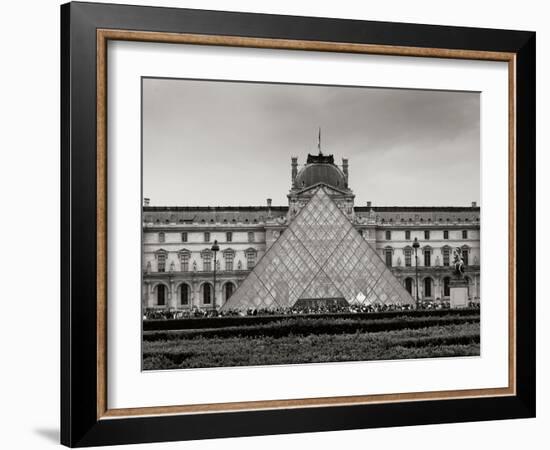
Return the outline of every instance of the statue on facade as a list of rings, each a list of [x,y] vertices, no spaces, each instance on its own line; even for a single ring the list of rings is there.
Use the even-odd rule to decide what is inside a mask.
[[[462,257],[462,252],[460,248],[461,247],[456,247],[453,251],[453,261],[454,273],[458,278],[462,278],[464,275],[464,263]]]
[[[242,270],[242,263],[239,259],[237,266],[237,268],[239,271]]]
[[[170,265],[170,271],[172,274],[175,270],[175,263],[172,261]]]
[[[440,258],[441,257],[437,256],[436,255],[435,266],[439,267],[441,265]]]
[[[196,272],[197,270],[197,264],[195,260],[193,260],[193,264],[192,268],[193,266],[193,271]]]

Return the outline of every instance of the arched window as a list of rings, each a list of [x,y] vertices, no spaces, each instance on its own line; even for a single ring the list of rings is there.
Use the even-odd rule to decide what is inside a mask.
[[[432,297],[432,279],[430,278],[425,278],[424,281],[424,298],[428,298]]]
[[[444,283],[443,292],[443,296],[445,297],[449,297],[450,295],[450,277],[445,277],[443,281]]]
[[[166,288],[163,284],[159,284],[158,286],[157,284],[157,305],[160,306],[164,306],[166,303]]]
[[[225,301],[229,300],[229,299],[232,295],[234,291],[234,287],[233,283],[229,282],[227,282],[224,286],[224,295]]]
[[[413,282],[412,278],[406,278],[405,281],[405,287],[408,292],[412,295],[413,286]]]
[[[180,304],[183,306],[188,306],[189,304],[189,287],[186,283],[182,283],[180,287]]]
[[[210,284],[209,283],[205,283],[203,286],[203,304],[211,304],[212,298],[212,288]]]

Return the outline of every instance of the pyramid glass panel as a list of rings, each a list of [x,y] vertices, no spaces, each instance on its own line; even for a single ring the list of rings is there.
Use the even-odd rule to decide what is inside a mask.
[[[297,304],[319,304],[323,301],[365,305],[374,304],[410,304],[415,303],[410,295],[386,266],[376,251],[355,229],[349,219],[338,207],[328,194],[324,186],[320,186],[311,198],[285,230],[266,252],[252,271],[222,308],[227,309],[274,308],[288,308]]]

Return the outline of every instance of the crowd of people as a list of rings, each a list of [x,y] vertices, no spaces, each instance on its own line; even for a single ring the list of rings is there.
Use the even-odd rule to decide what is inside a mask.
[[[182,310],[180,309],[160,309],[149,308],[144,311],[143,320],[161,320],[195,318],[212,317],[278,316],[291,315],[328,314],[365,313],[371,313],[395,311],[408,311],[417,309],[421,310],[444,309],[450,309],[450,301],[440,301],[436,302],[426,301],[416,304],[377,304],[363,305],[359,304],[298,307],[292,307],[233,309],[226,309],[219,311],[196,308]],[[469,301],[468,308],[479,308],[479,302]]]

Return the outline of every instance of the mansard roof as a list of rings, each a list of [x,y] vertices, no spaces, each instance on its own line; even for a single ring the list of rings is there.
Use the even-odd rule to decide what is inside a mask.
[[[267,206],[225,206],[205,207],[205,206],[178,207],[147,206],[143,208],[143,221],[147,223],[210,223],[257,223],[265,221],[268,215],[268,210]],[[271,208],[271,216],[276,217],[287,215],[288,207],[275,206]]]
[[[171,224],[202,223],[206,224],[211,223],[232,223],[251,224],[264,222],[268,216],[268,206],[193,206],[189,207],[171,206],[167,207],[159,206],[144,206],[143,211],[143,220],[147,223]],[[411,222],[442,223],[460,221],[469,221],[473,222],[480,219],[480,207],[472,207],[435,206],[431,207],[421,206],[417,207],[413,206],[355,206],[355,215],[366,217],[370,216],[376,218],[378,222],[391,223],[397,224]],[[275,218],[286,215],[288,211],[288,206],[271,206],[271,216]]]
[[[419,207],[409,206],[375,206],[371,207],[355,207],[354,209],[357,216],[368,216],[372,214],[378,222],[391,223],[397,224],[411,222],[442,223],[460,221],[477,221],[480,217],[480,207],[454,207],[450,206],[430,207],[423,206]]]

